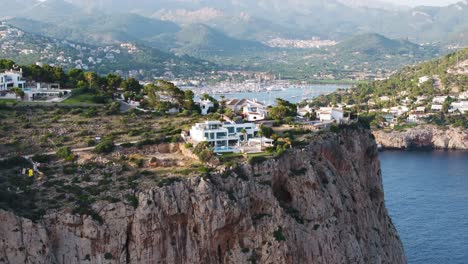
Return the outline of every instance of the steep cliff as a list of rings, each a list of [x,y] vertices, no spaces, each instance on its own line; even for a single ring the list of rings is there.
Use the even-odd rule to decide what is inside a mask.
[[[8,212],[0,211],[0,263],[274,263],[406,263],[402,245],[385,207],[379,159],[375,143],[367,129],[348,128],[336,133],[323,134],[301,148],[297,147],[288,151],[280,157],[264,160],[257,160],[230,170],[174,183],[168,186],[141,191],[138,195],[138,206],[134,208],[123,203],[96,202],[93,206],[103,221],[98,222],[88,216],[72,215],[70,209],[62,209],[48,215],[37,224]]]
[[[468,130],[460,128],[448,127],[446,129],[442,129],[436,126],[430,125],[426,125],[424,126],[420,126],[402,131],[394,131],[390,132],[380,131],[374,131],[373,133],[378,144],[385,148],[395,149],[416,148],[426,148],[451,149],[468,150]]]

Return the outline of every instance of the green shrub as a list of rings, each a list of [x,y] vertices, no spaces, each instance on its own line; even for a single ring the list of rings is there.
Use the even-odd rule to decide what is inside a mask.
[[[75,157],[72,152],[70,147],[62,147],[57,151],[56,156],[61,159],[63,159],[67,161],[72,161],[76,158]]]
[[[126,197],[128,202],[129,202],[129,204],[135,208],[137,208],[139,204],[138,198],[136,196],[132,195],[129,195]]]
[[[259,164],[264,162],[268,159],[266,157],[262,156],[252,156],[248,158],[248,163],[251,165]]]
[[[96,145],[96,141],[94,139],[90,139],[88,140],[87,141],[87,146],[92,147],[90,146],[95,146]]]
[[[113,255],[110,253],[108,252],[104,254],[104,258],[107,260],[112,260],[113,259]]]
[[[286,241],[286,237],[284,236],[282,227],[280,225],[276,231],[274,231],[273,235],[276,241],[280,242],[282,241]]]
[[[22,157],[13,157],[4,160],[0,160],[0,169],[11,169],[19,167],[27,167],[32,165],[29,162],[29,161]]]
[[[32,160],[39,163],[49,163],[52,159],[53,158],[49,155],[43,155],[37,154],[32,157]]]
[[[110,153],[115,149],[115,145],[113,141],[109,140],[104,140],[95,147],[94,152],[94,153],[101,154],[106,154]]]

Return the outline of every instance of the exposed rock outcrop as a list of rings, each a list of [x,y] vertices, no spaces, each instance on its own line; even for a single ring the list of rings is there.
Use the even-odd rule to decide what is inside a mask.
[[[139,204],[136,209],[124,203],[97,202],[93,206],[102,219],[102,223],[94,221],[91,217],[74,215],[65,209],[49,214],[37,224],[0,210],[0,263],[274,263],[406,263],[402,245],[385,207],[379,160],[376,145],[369,132],[361,129],[344,129],[338,134],[325,134],[305,147],[292,149],[280,157],[244,164],[238,168],[215,175],[195,178],[159,188],[141,191],[138,196]]]
[[[430,125],[426,125],[424,126],[420,126],[402,131],[396,131],[388,132],[380,130],[372,132],[376,140],[383,148],[394,149],[419,148],[453,149],[468,150],[468,130],[460,128],[448,127],[446,129],[442,129],[436,126]]]

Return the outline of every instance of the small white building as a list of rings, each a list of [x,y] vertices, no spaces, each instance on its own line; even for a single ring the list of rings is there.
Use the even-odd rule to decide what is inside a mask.
[[[441,104],[445,102],[445,100],[449,97],[447,96],[437,96],[433,98],[432,102],[435,104]]]
[[[425,109],[426,110],[424,106],[420,106],[422,107],[418,107],[413,111],[416,113],[425,113]]]
[[[190,138],[194,143],[207,142],[213,147],[215,151],[220,148],[224,148],[232,146],[239,146],[241,142],[246,142],[250,139],[257,137],[259,131],[260,131],[256,124],[252,123],[243,123],[239,124],[234,122],[206,121],[205,122],[196,124],[191,128],[190,133]]]
[[[458,111],[462,113],[463,114],[468,112],[468,101],[463,101],[459,102],[453,102],[451,105],[451,109],[454,111]]]
[[[342,109],[335,108],[329,107],[323,107],[318,111],[317,112],[317,118],[319,118],[321,122],[322,121],[331,121],[336,120],[334,121],[341,122],[344,118],[344,113]]]
[[[264,120],[267,118],[267,111],[264,107],[252,106],[248,105],[243,107],[243,115],[245,119],[249,122],[252,122]]]
[[[394,106],[396,107],[391,107],[389,113],[395,114],[396,116],[400,116],[408,112],[409,112],[409,108],[406,106]]]
[[[418,84],[420,85],[427,82],[432,79],[432,78],[428,76],[424,76],[420,78],[419,77]]]
[[[388,101],[390,101],[390,97],[388,96],[381,96],[383,97],[379,97],[379,100],[383,102]]]
[[[22,89],[24,89],[26,85],[26,81],[23,78],[22,70],[18,71],[10,70],[8,71],[3,72],[5,73],[0,73],[0,91],[10,90],[12,88],[16,87]]]
[[[203,115],[207,115],[210,111],[210,109],[214,109],[214,105],[215,106],[213,102],[209,100],[201,100],[201,101],[197,103],[200,105],[201,113]]]
[[[468,91],[466,91],[461,93],[460,93],[458,97],[461,101],[462,100],[468,99]]]
[[[297,110],[298,116],[304,117],[305,116],[308,114],[310,114],[314,113],[314,109],[312,108],[308,105],[305,105],[307,106],[300,108],[302,107],[297,107]]]

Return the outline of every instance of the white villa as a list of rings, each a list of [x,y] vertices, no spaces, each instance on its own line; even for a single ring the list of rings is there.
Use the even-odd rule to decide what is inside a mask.
[[[243,115],[246,119],[248,122],[252,122],[264,120],[267,118],[267,110],[263,107],[247,105],[243,107]]]
[[[203,123],[198,123],[193,126],[190,131],[190,139],[196,143],[205,142],[209,142],[211,146],[215,148],[215,153],[217,148],[226,148],[230,146],[239,146],[241,142],[247,142],[249,139],[256,138],[260,130],[256,124],[250,123],[246,123],[238,124],[234,122],[206,121]]]
[[[312,114],[314,111],[314,109],[309,106],[311,105],[306,105],[306,106],[302,108],[298,107],[297,106],[297,110],[298,116],[304,117],[305,116],[308,114]]]
[[[10,90],[12,88],[17,87],[23,89],[24,89],[26,85],[26,82],[23,78],[22,74],[22,70],[18,71],[11,70],[7,71],[3,72],[5,73],[0,73],[0,91]]]
[[[317,118],[319,118],[321,122],[326,121],[331,121],[336,120],[334,121],[341,122],[344,118],[344,113],[342,109],[335,108],[329,107],[323,107],[318,111],[317,112]]]
[[[244,109],[244,107],[248,106],[249,107],[255,107],[263,109],[266,109],[266,106],[262,103],[255,100],[245,99],[233,99],[226,102],[226,107],[230,109],[234,112],[236,113],[239,112]]]
[[[207,115],[209,113],[210,109],[214,108],[214,103],[212,101],[208,100],[201,100],[201,101],[197,103],[200,105],[201,110],[201,114],[203,115]]]

